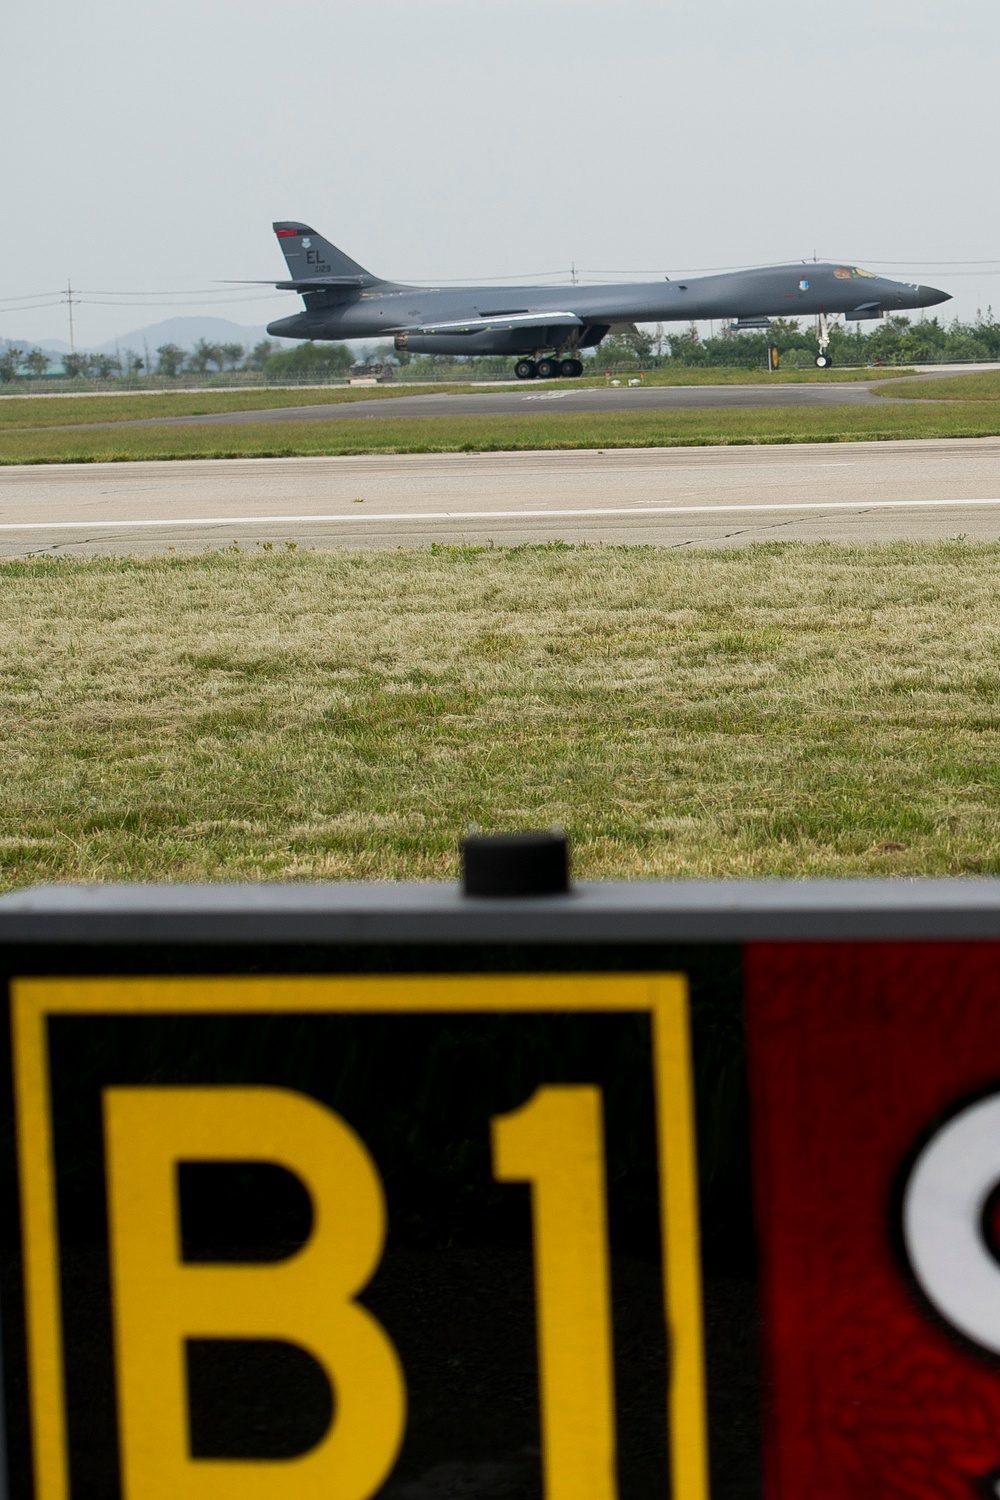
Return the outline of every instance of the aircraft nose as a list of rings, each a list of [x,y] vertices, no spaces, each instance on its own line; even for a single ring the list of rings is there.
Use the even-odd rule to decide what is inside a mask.
[[[918,306],[925,307],[936,305],[951,299],[952,295],[932,287],[918,284],[917,291]]]

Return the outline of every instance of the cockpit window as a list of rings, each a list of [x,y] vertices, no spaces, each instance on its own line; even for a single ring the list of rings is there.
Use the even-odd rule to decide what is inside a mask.
[[[858,267],[837,267],[834,271],[835,277],[839,279],[853,279],[857,278],[872,279],[877,279],[877,274]]]

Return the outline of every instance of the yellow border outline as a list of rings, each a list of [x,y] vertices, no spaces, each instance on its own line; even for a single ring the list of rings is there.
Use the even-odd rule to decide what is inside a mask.
[[[281,976],[16,979],[11,985],[15,1104],[21,1198],[30,1396],[36,1500],[70,1500],[65,1424],[59,1267],[46,1022],[53,1015],[106,1014],[404,1013],[647,1012],[652,1016],[664,1279],[670,1372],[667,1410],[673,1500],[708,1500],[708,1461],[702,1318],[696,1140],[686,977],[679,974],[583,974],[315,975]]]

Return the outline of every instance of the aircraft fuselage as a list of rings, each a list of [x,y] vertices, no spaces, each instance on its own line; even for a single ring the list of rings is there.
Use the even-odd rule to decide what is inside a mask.
[[[819,314],[866,318],[927,307],[948,300],[948,294],[931,287],[893,281],[844,263],[798,263],[683,279],[595,286],[419,287],[377,279],[302,224],[275,225],[291,271],[298,279],[280,284],[303,293],[305,311],[268,324],[268,333],[285,338],[323,340],[394,338],[398,347],[418,352],[450,354],[515,354],[593,347],[614,324],[808,317]]]

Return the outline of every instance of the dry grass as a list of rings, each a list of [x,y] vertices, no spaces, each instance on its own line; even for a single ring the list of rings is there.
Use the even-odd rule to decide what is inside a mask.
[[[995,872],[1000,866],[1000,546],[957,543],[854,548],[781,544],[720,552],[547,548],[308,554],[292,551],[130,560],[8,562],[0,565],[2,768],[0,874],[6,887],[48,880],[443,878],[454,874],[457,839],[471,823],[497,829],[563,823],[572,833],[580,875],[625,877]]]
[[[963,375],[951,375],[939,379],[915,381],[898,387],[882,388],[876,393],[883,396],[903,396],[907,399],[970,401],[1000,400],[1000,370],[991,370]]]
[[[354,403],[411,394],[465,394],[489,388],[480,385],[433,384],[396,390],[391,386],[359,387],[245,388],[232,390],[151,392],[40,397],[3,397],[0,401],[0,429],[53,427],[93,423],[112,423],[170,417]]]
[[[857,367],[820,369],[812,366],[802,368],[784,367],[775,372],[762,368],[747,368],[708,366],[668,366],[657,370],[644,372],[643,385],[669,386],[744,385],[817,383],[822,384],[865,383],[901,379],[915,375],[917,370],[907,367]],[[598,359],[600,374],[596,377],[585,377],[573,383],[594,386],[606,384],[605,372]],[[626,370],[613,376],[624,383],[635,376]]]
[[[349,454],[687,446],[990,436],[1000,433],[1000,404],[994,402],[922,403],[882,402],[868,406],[727,408],[568,414],[547,409],[501,416],[378,418],[212,425],[61,430],[0,428],[0,464],[79,462]]]

